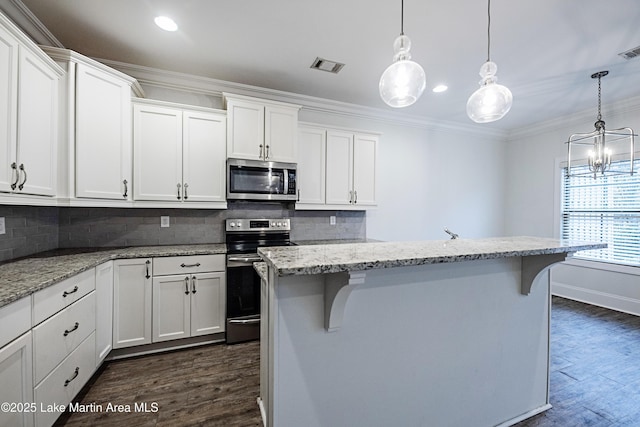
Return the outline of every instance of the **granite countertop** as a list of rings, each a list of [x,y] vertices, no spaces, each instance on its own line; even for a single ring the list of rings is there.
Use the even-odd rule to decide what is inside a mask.
[[[256,262],[252,264],[254,268],[257,273],[262,280],[267,280],[268,276],[267,264],[264,262]]]
[[[110,260],[155,257],[215,254],[226,254],[226,244],[183,245],[153,246],[103,249],[103,248],[89,249],[85,248],[48,251],[18,260],[0,265],[0,307],[8,304],[61,281]]]
[[[308,245],[338,244],[357,243],[362,243],[381,242],[379,240],[364,238],[362,239],[335,239],[313,240],[296,240],[292,242],[299,246]]]
[[[405,266],[524,256],[575,252],[582,250],[604,248],[606,243],[571,242],[554,239],[531,237],[501,237],[499,238],[443,240],[412,242],[382,242],[279,247],[261,248],[257,251],[269,265],[274,268],[279,276],[316,274],[367,270]]]

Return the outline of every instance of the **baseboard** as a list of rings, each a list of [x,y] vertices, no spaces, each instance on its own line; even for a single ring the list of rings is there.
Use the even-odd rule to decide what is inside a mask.
[[[640,316],[640,300],[602,292],[551,281],[551,291],[553,295],[577,301],[610,309],[638,316]]]
[[[511,426],[536,415],[545,411],[552,408],[552,404],[546,404],[519,416],[504,422],[495,427],[506,427]]]

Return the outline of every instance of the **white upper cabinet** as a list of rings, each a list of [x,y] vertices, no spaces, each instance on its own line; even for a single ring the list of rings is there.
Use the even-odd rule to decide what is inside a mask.
[[[59,80],[63,73],[61,69],[2,15],[0,17],[0,150],[3,154],[0,167],[0,191],[33,195],[56,196],[57,133],[58,129],[58,92]]]
[[[134,104],[134,199],[140,201],[154,201],[224,203],[226,198],[225,187],[225,150],[226,118],[224,114],[215,110],[201,111],[184,109],[165,103],[137,100]]]
[[[306,124],[299,127],[298,198],[295,209],[333,209],[362,210],[376,206],[376,179],[378,134],[357,131],[330,129],[317,125]]]
[[[322,128],[307,126],[300,126],[298,137],[298,158],[297,179],[298,195],[296,204],[304,204],[321,205],[325,203],[325,184],[326,176],[325,171],[326,157],[326,130]]]
[[[131,200],[132,167],[131,102],[132,91],[138,94],[142,93],[135,79],[73,51],[51,47],[43,47],[44,51],[67,71],[60,97],[60,103],[62,111],[62,122],[60,149],[59,195],[63,198],[121,201]]]
[[[297,137],[298,113],[300,106],[224,93],[224,99],[227,111],[227,157],[254,160],[297,163]]]

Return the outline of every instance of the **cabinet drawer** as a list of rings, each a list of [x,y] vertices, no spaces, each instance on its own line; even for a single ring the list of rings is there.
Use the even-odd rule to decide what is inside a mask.
[[[31,298],[26,297],[0,308],[0,322],[3,326],[0,329],[0,347],[2,347],[27,331],[31,328]]]
[[[34,326],[67,306],[78,300],[83,296],[95,289],[95,270],[93,268],[40,291],[34,294],[33,304]]]
[[[95,311],[96,305],[95,292],[92,292],[39,325],[33,329],[34,343],[34,384],[38,384],[41,380],[95,330]]]
[[[207,272],[218,271],[224,271],[225,267],[225,255],[221,254],[216,254],[212,255],[201,255],[185,256],[169,257],[153,258],[153,275],[155,276],[175,274]]]
[[[36,414],[36,426],[51,426],[61,413],[55,411],[45,412],[49,405],[67,405],[77,394],[88,380],[89,380],[95,369],[95,333],[93,333],[84,341],[48,376],[35,388],[35,400],[45,411],[38,411]]]

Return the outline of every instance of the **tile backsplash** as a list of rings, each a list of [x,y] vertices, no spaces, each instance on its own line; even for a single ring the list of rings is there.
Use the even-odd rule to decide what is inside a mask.
[[[0,234],[0,262],[29,255],[35,253],[58,248],[58,208],[52,207],[8,206],[0,205],[0,217],[5,217],[5,234]]]
[[[224,243],[224,220],[228,218],[290,218],[292,226],[291,240],[357,239],[366,238],[366,213],[362,211],[297,211],[284,204],[270,203],[230,202],[227,210],[187,209],[78,208],[54,207],[0,206],[0,217],[5,217],[7,233],[0,236],[0,262],[50,249],[80,247],[106,247],[206,243]],[[170,216],[170,226],[165,228],[160,226],[160,216]],[[336,216],[336,225],[330,225],[330,216]]]

